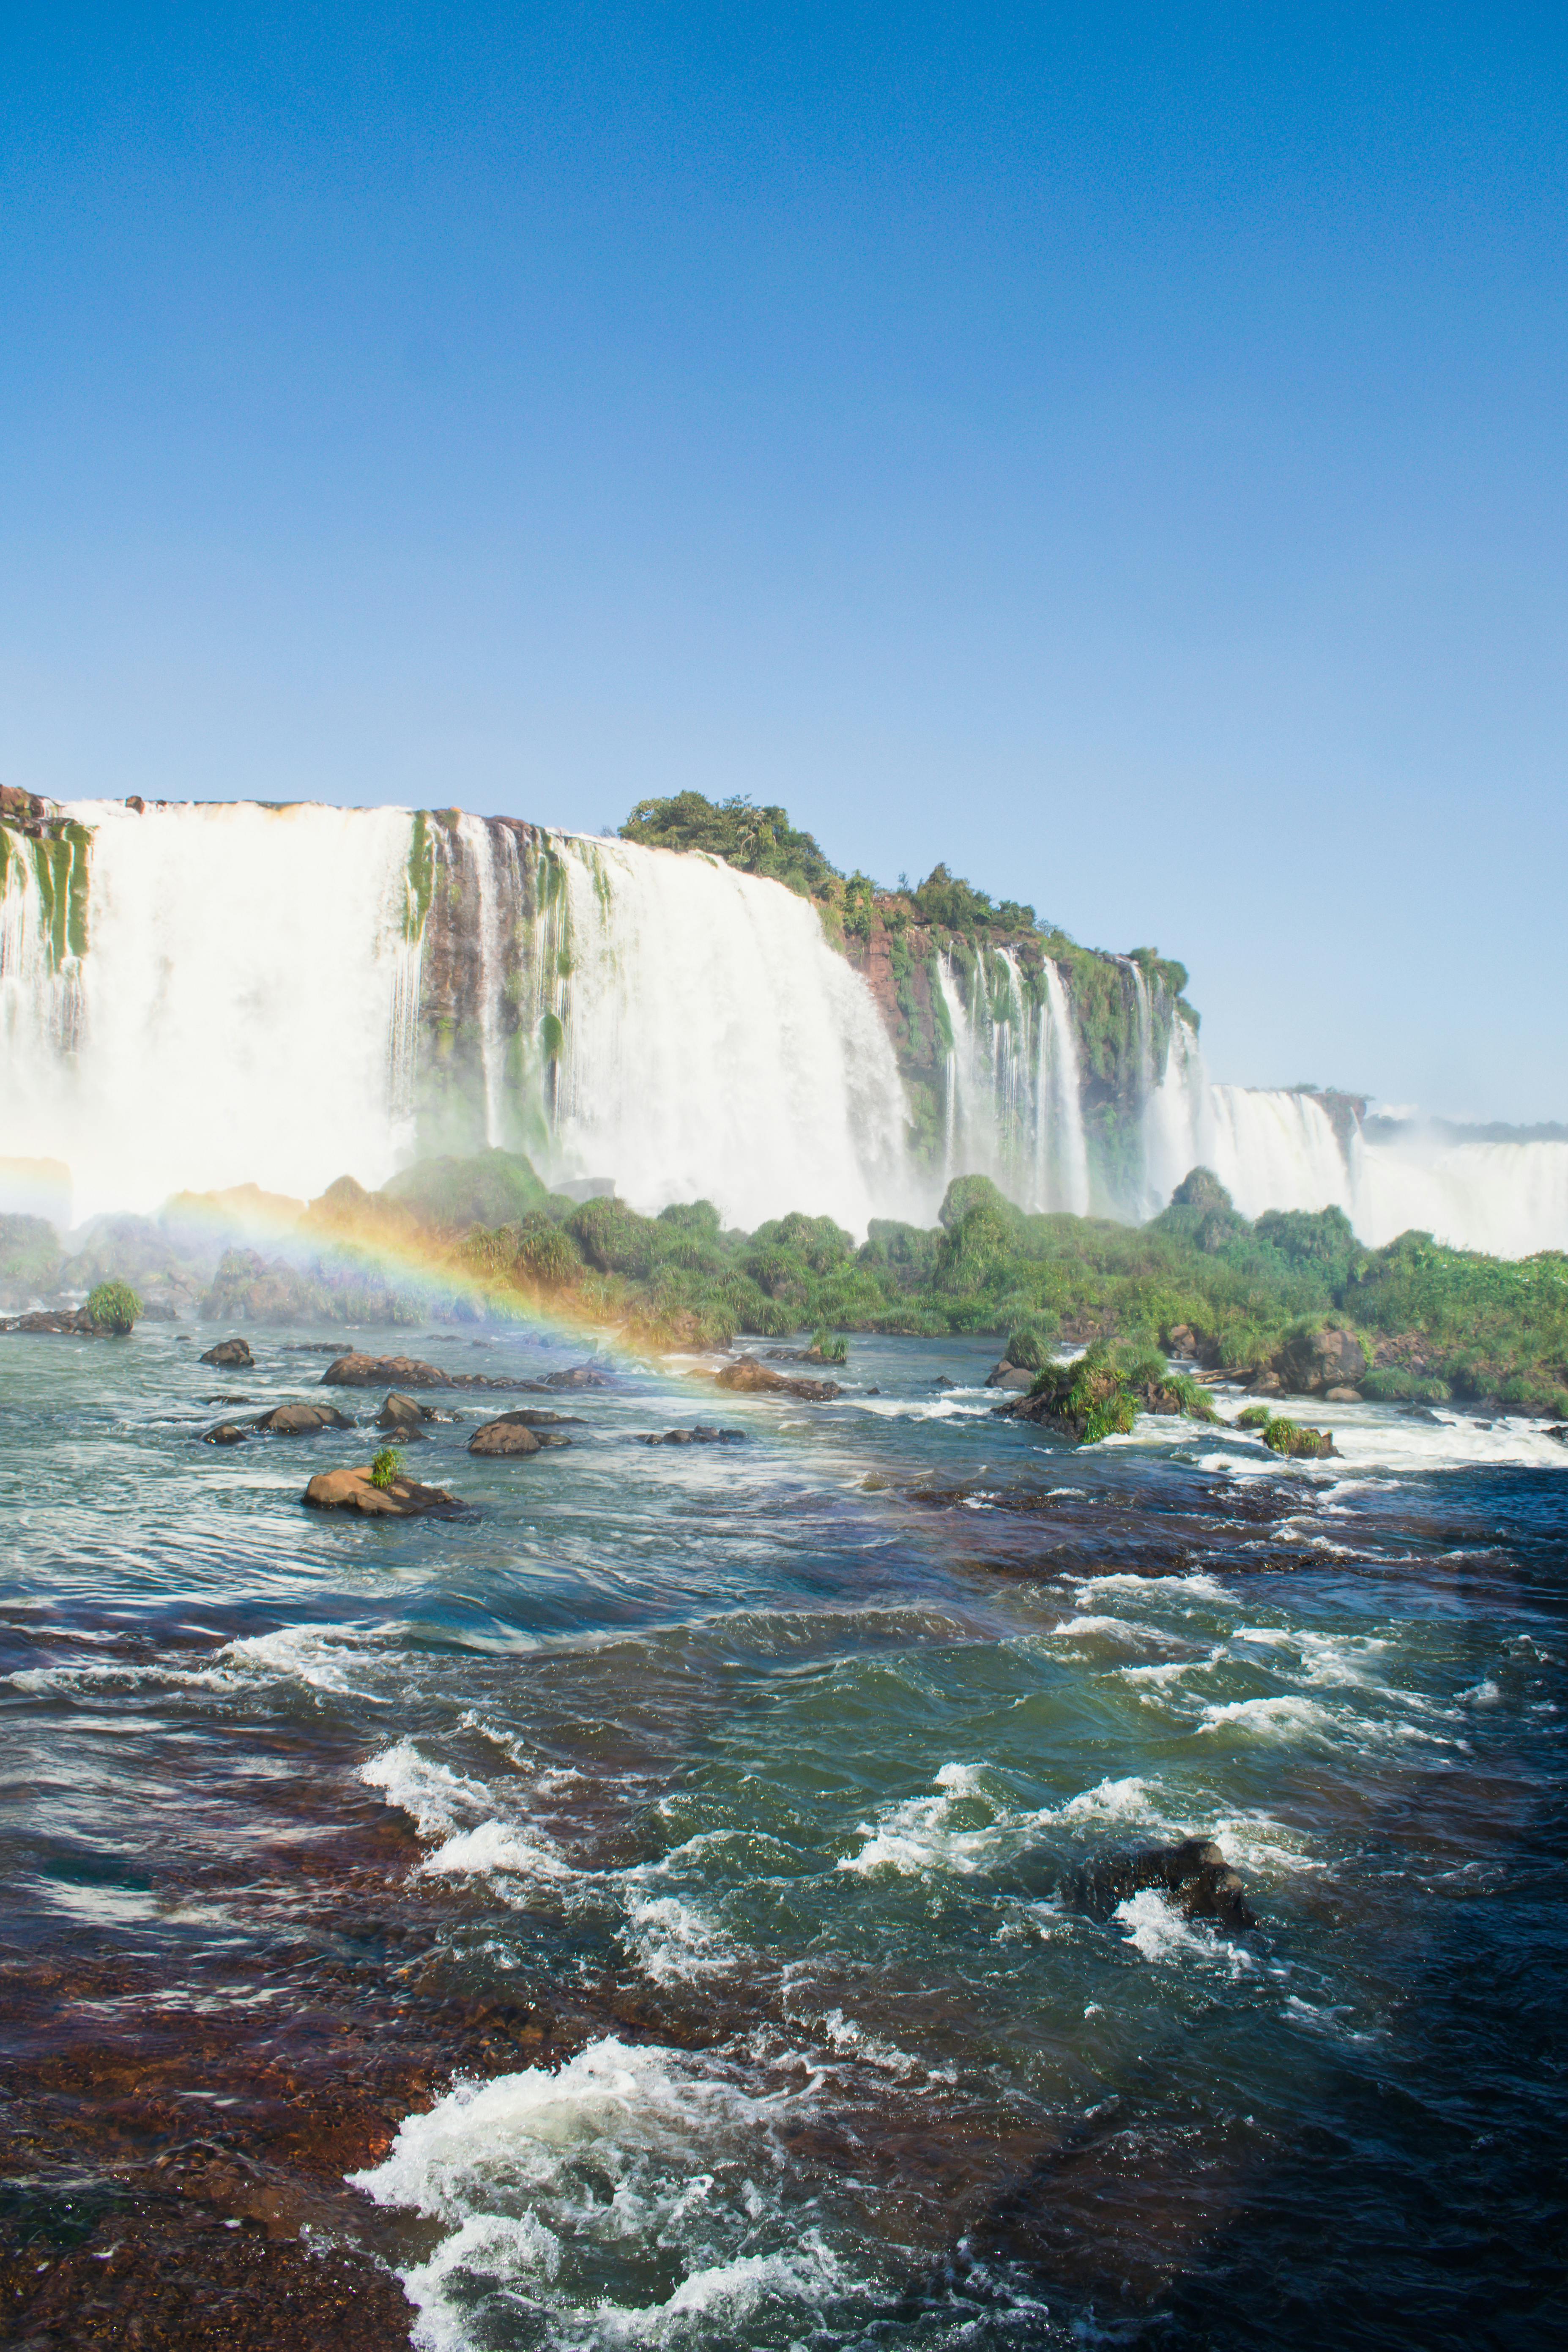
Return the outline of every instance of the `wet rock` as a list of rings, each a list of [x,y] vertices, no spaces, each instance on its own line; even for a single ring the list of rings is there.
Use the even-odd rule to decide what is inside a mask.
[[[406,1357],[377,1358],[357,1351],[350,1351],[336,1358],[322,1373],[322,1384],[364,1387],[384,1385],[390,1388],[445,1388],[453,1385],[450,1376],[437,1366]]]
[[[243,1426],[231,1422],[224,1422],[203,1433],[203,1442],[222,1447],[244,1443],[248,1433]]]
[[[940,1391],[952,1391],[959,1385],[945,1376],[939,1376],[932,1382],[933,1388]]]
[[[202,1363],[226,1368],[251,1368],[255,1362],[253,1353],[247,1342],[242,1337],[226,1339],[202,1353],[199,1360]]]
[[[493,1457],[531,1455],[552,1444],[566,1444],[569,1441],[547,1432],[538,1432],[520,1419],[504,1416],[481,1425],[470,1439],[468,1451],[473,1455]]]
[[[405,1439],[424,1439],[423,1423],[436,1418],[435,1409],[421,1404],[412,1397],[395,1390],[389,1391],[374,1424],[379,1429],[396,1432]]]
[[[104,1336],[100,1328],[82,1310],[36,1310],[0,1321],[0,1331],[29,1335]]]
[[[286,1403],[258,1418],[252,1425],[258,1432],[286,1435],[311,1433],[321,1429],[348,1429],[355,1424],[334,1407],[304,1402]]]
[[[611,1386],[611,1376],[604,1370],[591,1362],[555,1370],[544,1375],[543,1386],[552,1389],[563,1389]]]
[[[1548,1436],[1568,1444],[1568,1424],[1560,1423],[1549,1426],[1545,1433]],[[1433,1415],[1433,1420],[1437,1417]]]
[[[1353,1387],[1343,1386],[1328,1389],[1325,1392],[1325,1401],[1337,1403],[1359,1403],[1363,1401],[1361,1391]]]
[[[745,1443],[747,1433],[715,1425],[698,1423],[687,1428],[672,1428],[665,1432],[639,1434],[636,1442],[647,1445],[669,1444],[683,1445]]]
[[[1279,1394],[1284,1384],[1278,1373],[1270,1370],[1264,1370],[1257,1373],[1247,1383],[1250,1392],[1259,1394]]]
[[[419,1484],[399,1473],[383,1488],[373,1484],[372,1465],[317,1474],[310,1482],[301,1499],[306,1507],[325,1510],[353,1510],[365,1516],[399,1518],[421,1516],[459,1517],[472,1509],[446,1490]]]
[[[1109,1920],[1121,1904],[1144,1890],[1157,1890],[1187,1919],[1209,1918],[1224,1928],[1240,1932],[1257,1926],[1256,1918],[1246,1902],[1244,1884],[1215,1841],[1192,1838],[1172,1845],[1110,1853],[1061,1881],[1060,1899],[1096,1919]]]
[[[986,1379],[984,1385],[989,1388],[1026,1392],[1032,1386],[1036,1374],[1026,1369],[1013,1365],[1005,1360],[998,1363]]]
[[[748,1355],[729,1365],[717,1375],[717,1385],[731,1391],[746,1393],[765,1393],[815,1402],[831,1401],[843,1393],[837,1382],[786,1378],[756,1359]]]
[[[537,1408],[517,1408],[497,1417],[499,1421],[517,1423],[536,1432],[590,1425],[582,1416],[569,1415]]]
[[[1285,1391],[1291,1394],[1325,1394],[1333,1388],[1355,1388],[1368,1370],[1368,1357],[1361,1341],[1348,1330],[1331,1328],[1292,1337],[1276,1354],[1269,1368]]]

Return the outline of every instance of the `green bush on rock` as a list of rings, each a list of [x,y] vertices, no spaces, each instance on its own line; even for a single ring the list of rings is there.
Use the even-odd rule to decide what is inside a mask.
[[[88,1318],[98,1329],[118,1336],[129,1335],[142,1311],[142,1301],[134,1290],[123,1281],[110,1279],[100,1283],[89,1294],[85,1309]]]

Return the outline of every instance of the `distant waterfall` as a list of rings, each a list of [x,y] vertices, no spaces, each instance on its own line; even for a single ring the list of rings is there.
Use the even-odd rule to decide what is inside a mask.
[[[1031,985],[1010,950],[978,950],[966,980],[948,956],[938,959],[936,977],[951,1040],[945,1074],[944,1179],[969,1172],[989,1175],[1007,1196],[1027,1210],[1088,1212],[1089,1182],[1077,1043],[1062,979],[1054,963],[1043,964],[1040,982]]]
[[[1190,1028],[1176,1024],[1164,1071],[1144,1114],[1147,1214],[1160,1208],[1191,1166],[1206,1165],[1221,1178],[1242,1213],[1254,1218],[1267,1209],[1343,1209],[1361,1240],[1378,1247],[1413,1227],[1457,1245],[1514,1257],[1547,1248],[1568,1249],[1568,1142],[1454,1142],[1425,1138],[1416,1130],[1392,1142],[1372,1143],[1356,1132],[1345,1149],[1322,1105],[1308,1093],[1237,1087],[1210,1082]]]

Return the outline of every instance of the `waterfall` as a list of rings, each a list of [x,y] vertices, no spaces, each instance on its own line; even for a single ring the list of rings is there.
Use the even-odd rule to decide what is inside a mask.
[[[868,986],[826,940],[816,908],[781,885],[736,872],[720,861],[614,841],[551,836],[563,870],[570,933],[552,1174],[560,1178],[612,1174],[633,1204],[652,1210],[673,1199],[711,1198],[727,1222],[749,1226],[794,1208],[829,1214],[860,1233],[873,1214],[911,1214],[917,1201],[905,1146],[909,1111],[892,1046]]]
[[[1013,950],[981,948],[975,950],[965,984],[951,954],[937,958],[936,978],[952,1041],[946,1061],[943,1179],[973,1172],[989,1176],[1007,1196],[1030,1212],[1088,1212],[1089,1177],[1076,1036],[1061,973],[1052,962],[1044,962],[1037,981],[1024,972]]]
[[[1568,1249],[1568,1142],[1450,1141],[1415,1132],[1375,1143],[1355,1133],[1346,1151],[1323,1105],[1310,1094],[1217,1085],[1209,1079],[1190,1028],[1176,1024],[1163,1074],[1144,1115],[1145,1214],[1158,1210],[1189,1168],[1202,1164],[1215,1171],[1243,1214],[1254,1218],[1268,1209],[1343,1209],[1362,1241],[1378,1247],[1411,1228],[1430,1232],[1440,1241],[1509,1257],[1549,1248]]]
[[[909,1100],[872,988],[828,942],[815,908],[786,889],[710,859],[457,814],[231,803],[135,808],[104,802],[56,814],[42,837],[0,828],[0,1164],[5,1184],[63,1192],[68,1163],[79,1213],[157,1206],[172,1191],[242,1185],[310,1198],[344,1171],[376,1186],[417,1155],[499,1145],[528,1151],[550,1182],[610,1177],[638,1208],[704,1195],[746,1227],[793,1208],[828,1213],[858,1233],[874,1214],[930,1220],[949,1178],[978,1171],[1026,1210],[1152,1215],[1193,1165],[1213,1167],[1244,1213],[1338,1204],[1372,1245],[1412,1226],[1504,1255],[1568,1245],[1568,1143],[1353,1130],[1311,1095],[1212,1082],[1191,1027],[1134,960],[1034,965],[1009,946],[940,954],[932,965],[945,1051],[941,1160],[911,1157]]]
[[[50,975],[26,889],[6,917],[6,1019],[0,1043],[4,1151],[61,1159],[71,1167],[79,1215],[110,1208],[153,1208],[176,1188],[219,1188],[252,1180],[295,1197],[320,1192],[347,1168],[372,1183],[393,1173],[398,1149],[395,1090],[400,1005],[406,1031],[410,946],[405,931],[411,818],[406,812],[222,804],[132,809],[89,803],[69,812],[91,835],[83,951]],[[76,992],[75,1018],[61,1017],[63,997]]]

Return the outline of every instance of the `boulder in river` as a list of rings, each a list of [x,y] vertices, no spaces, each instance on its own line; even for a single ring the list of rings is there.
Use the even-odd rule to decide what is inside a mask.
[[[245,1442],[248,1433],[242,1425],[230,1422],[223,1422],[203,1433],[203,1442],[218,1446],[229,1446]]]
[[[450,1375],[431,1364],[405,1357],[378,1358],[351,1350],[332,1360],[322,1375],[322,1384],[363,1387],[381,1385],[404,1388],[445,1388],[453,1385]]]
[[[258,1418],[252,1425],[260,1433],[289,1435],[311,1433],[321,1429],[348,1429],[355,1424],[333,1406],[304,1402],[286,1403]]]
[[[840,1387],[833,1381],[785,1378],[754,1357],[744,1356],[726,1367],[717,1376],[717,1385],[737,1392],[762,1392],[815,1402],[831,1401],[842,1393]]]
[[[1335,1455],[1336,1451],[1331,1432],[1302,1425],[1284,1418],[1270,1418],[1261,1433],[1262,1442],[1267,1448],[1283,1459],[1324,1459]]]
[[[226,1368],[251,1368],[256,1360],[247,1341],[242,1338],[235,1337],[219,1341],[201,1355],[199,1360],[202,1363]]]
[[[1366,1350],[1354,1334],[1342,1328],[1330,1328],[1290,1337],[1275,1355],[1269,1367],[1287,1394],[1323,1394],[1335,1388],[1355,1389],[1369,1369]]]
[[[446,1490],[419,1484],[398,1472],[383,1487],[374,1485],[372,1465],[322,1472],[310,1480],[301,1500],[307,1507],[325,1510],[354,1510],[365,1516],[398,1518],[423,1516],[454,1517],[465,1515],[472,1509]]]
[[[77,1310],[36,1310],[0,1321],[0,1331],[30,1335],[103,1336],[102,1328],[84,1309]]]
[[[591,1362],[546,1373],[542,1384],[550,1389],[561,1389],[588,1387],[605,1387],[611,1385],[611,1376],[603,1369]]]
[[[1032,1388],[1037,1374],[1027,1369],[1015,1365],[1005,1360],[998,1363],[987,1377],[984,1385],[991,1388],[1024,1392]]]
[[[571,1441],[550,1430],[536,1431],[522,1418],[507,1415],[479,1426],[468,1445],[470,1454],[488,1457],[505,1457],[529,1455],[551,1446],[565,1446]]]
[[[1244,1930],[1256,1927],[1256,1918],[1246,1902],[1243,1882],[1215,1841],[1192,1837],[1172,1845],[1110,1853],[1062,1881],[1060,1894],[1067,1903],[1096,1918],[1110,1919],[1121,1904],[1149,1888],[1160,1892],[1185,1918],[1209,1918],[1226,1929]]]
[[[396,1432],[405,1440],[422,1440],[425,1434],[423,1424],[436,1418],[435,1409],[419,1403],[416,1399],[393,1389],[388,1393],[374,1423],[379,1429]]]

